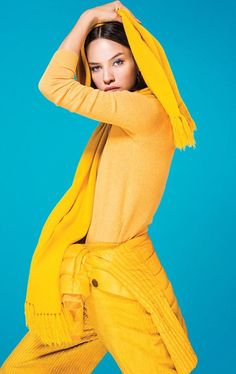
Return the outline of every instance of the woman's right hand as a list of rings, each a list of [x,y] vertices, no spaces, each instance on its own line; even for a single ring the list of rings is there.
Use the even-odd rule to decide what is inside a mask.
[[[117,10],[122,8],[127,10],[137,21],[137,22],[141,23],[128,8],[127,8],[119,1],[114,1],[103,5],[88,9],[88,11],[92,17],[94,21],[94,25],[98,23],[106,22],[111,21],[118,21],[122,23],[122,17],[117,14]]]

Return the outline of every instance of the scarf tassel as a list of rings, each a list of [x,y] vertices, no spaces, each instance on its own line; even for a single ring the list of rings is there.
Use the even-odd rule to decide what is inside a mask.
[[[184,114],[184,108],[183,106],[179,109],[183,112],[176,115],[174,115],[170,116],[170,119],[173,130],[173,133],[175,146],[181,150],[185,150],[186,145],[187,146],[191,147],[196,148],[196,142],[194,138],[194,132],[197,128],[195,123],[190,116],[189,117],[186,111]]]
[[[62,312],[56,313],[36,313],[35,309],[33,304],[26,301],[25,304],[25,310],[26,324],[31,331],[40,337],[40,340],[45,344],[51,346],[57,346],[63,344],[72,343],[72,338],[71,333],[73,325],[73,319],[69,311],[69,310],[62,308]]]

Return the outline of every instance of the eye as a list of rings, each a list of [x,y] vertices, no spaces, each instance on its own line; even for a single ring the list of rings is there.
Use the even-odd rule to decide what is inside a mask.
[[[93,66],[95,67],[91,67],[90,69],[92,72],[96,72],[96,70],[95,69],[100,67],[98,66]]]
[[[114,61],[114,65],[116,63],[118,63],[118,65],[122,65],[124,61],[125,60],[120,59],[116,59],[118,60]],[[93,66],[95,67],[91,67],[90,69],[92,72],[96,72],[98,70],[95,70],[101,66]]]
[[[120,65],[125,61],[121,59],[119,59],[117,60],[113,63],[120,62],[122,63],[118,65]]]

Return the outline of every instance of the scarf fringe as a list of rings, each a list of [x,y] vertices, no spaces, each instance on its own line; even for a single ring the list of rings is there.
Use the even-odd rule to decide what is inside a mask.
[[[191,116],[186,106],[182,100],[178,105],[178,106],[180,113],[177,115],[170,116],[170,118],[173,130],[174,140],[175,145],[177,148],[185,150],[186,145],[187,146],[191,147],[196,148],[196,142],[194,138],[194,133],[197,129],[196,123],[195,122]]]
[[[69,310],[62,308],[62,311],[58,313],[36,313],[34,306],[32,303],[25,301],[25,312],[26,324],[31,331],[40,337],[41,341],[45,344],[52,346],[57,346],[63,344],[71,343],[73,341],[71,333],[73,325],[73,319],[69,311]]]
[[[197,128],[196,124],[190,114],[188,110],[186,105],[185,105],[183,101],[181,101],[178,105],[178,107],[181,113],[182,114],[184,115],[192,131],[198,130],[197,129]]]
[[[187,146],[191,147],[196,148],[196,142],[194,138],[194,131],[198,129],[197,128],[195,122],[185,114],[180,113],[177,115],[170,116],[170,119],[173,131],[174,140],[175,146],[181,150],[185,150],[186,145]]]

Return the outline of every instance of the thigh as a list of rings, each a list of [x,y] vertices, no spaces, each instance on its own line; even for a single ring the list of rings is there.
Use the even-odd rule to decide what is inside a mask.
[[[17,345],[5,361],[0,370],[1,374],[46,374],[53,373],[80,374],[91,373],[95,367],[103,357],[107,351],[88,319],[85,319],[84,332],[81,340],[74,339],[72,343],[68,344],[64,344],[59,347],[54,347],[43,344],[39,338],[29,330]]]
[[[176,374],[177,372],[169,353],[156,327],[153,322],[150,314],[142,307],[138,301],[124,292],[123,295],[114,294],[98,286],[92,292],[95,311],[96,323],[96,330],[107,349],[109,351],[124,374],[138,373],[141,374],[147,373],[154,374]]]

